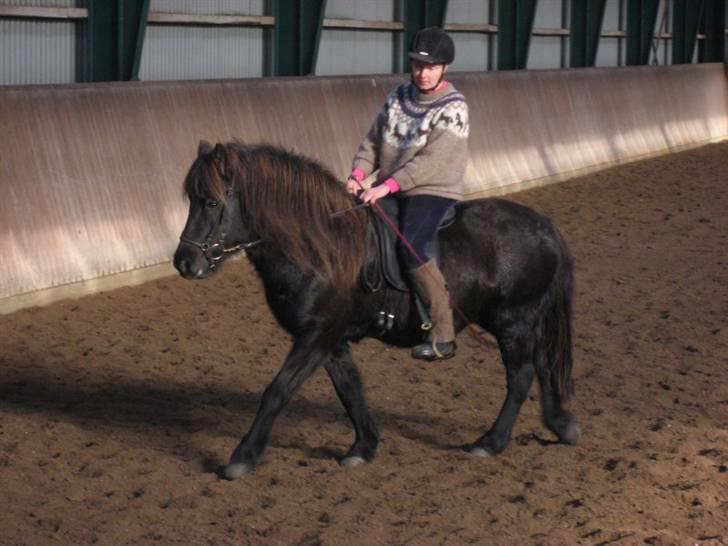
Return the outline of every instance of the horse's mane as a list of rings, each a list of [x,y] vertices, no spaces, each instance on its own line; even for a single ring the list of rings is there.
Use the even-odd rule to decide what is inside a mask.
[[[185,188],[189,195],[205,195],[224,203],[225,189],[223,177],[233,180],[239,189],[241,206],[249,226],[259,237],[275,245],[291,260],[306,272],[326,278],[336,286],[351,287],[356,283],[366,255],[366,211],[354,210],[332,217],[332,213],[353,207],[354,202],[343,186],[330,171],[315,161],[277,147],[265,144],[250,146],[237,141],[217,146],[212,152],[198,156],[186,178]]]

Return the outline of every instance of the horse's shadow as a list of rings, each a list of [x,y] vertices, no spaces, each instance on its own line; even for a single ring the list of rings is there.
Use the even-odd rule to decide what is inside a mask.
[[[142,446],[173,454],[185,460],[196,460],[204,472],[218,472],[225,462],[220,458],[228,453],[214,454],[208,445],[200,447],[202,440],[194,435],[204,431],[206,436],[230,438],[231,448],[251,423],[260,402],[261,393],[242,390],[217,384],[206,385],[176,382],[172,380],[151,384],[130,380],[74,380],[64,375],[62,366],[6,361],[0,363],[6,371],[5,377],[0,378],[0,410],[46,415],[50,420],[69,421],[82,428],[102,435],[125,431]],[[337,400],[319,402],[297,396],[281,416],[270,445],[274,448],[299,449],[311,458],[339,460],[345,456],[345,451],[325,446],[315,447],[297,445],[294,439],[303,422],[317,424],[348,423],[348,418]],[[374,407],[373,413],[380,426],[408,439],[418,441],[434,449],[451,450],[458,447],[443,442],[423,429],[434,427],[449,431],[455,424],[446,418],[396,412]],[[331,444],[341,444],[344,439],[332,437]]]

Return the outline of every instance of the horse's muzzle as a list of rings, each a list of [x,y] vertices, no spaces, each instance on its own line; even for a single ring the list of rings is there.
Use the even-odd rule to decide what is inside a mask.
[[[210,267],[209,262],[203,252],[196,248],[180,242],[174,256],[174,266],[183,278],[188,279],[203,279],[214,273],[214,269]]]

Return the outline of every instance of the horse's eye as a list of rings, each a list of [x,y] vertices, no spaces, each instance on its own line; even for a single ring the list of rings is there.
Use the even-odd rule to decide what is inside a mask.
[[[214,208],[218,206],[218,202],[214,200],[207,200],[206,202],[206,206],[209,208]]]

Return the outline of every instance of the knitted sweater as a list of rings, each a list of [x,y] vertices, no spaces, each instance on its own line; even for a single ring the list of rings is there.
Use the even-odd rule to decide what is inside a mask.
[[[468,155],[467,141],[469,134],[468,108],[464,96],[449,83],[443,89],[431,94],[421,94],[412,83],[400,85],[389,94],[384,105],[358,150],[353,161],[353,169],[360,169],[366,176],[379,169],[375,185],[381,183],[391,177],[395,179],[405,196],[422,195],[433,195],[458,200],[463,199],[463,181]]]

